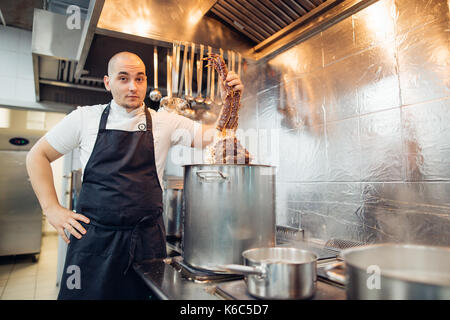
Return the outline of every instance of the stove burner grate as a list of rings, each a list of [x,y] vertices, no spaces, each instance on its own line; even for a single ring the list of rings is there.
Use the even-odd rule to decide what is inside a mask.
[[[168,259],[170,264],[186,278],[193,281],[198,282],[212,282],[227,281],[243,279],[244,277],[243,275],[231,274],[230,273],[218,272],[194,267],[185,262],[181,256],[177,256],[172,258]]]

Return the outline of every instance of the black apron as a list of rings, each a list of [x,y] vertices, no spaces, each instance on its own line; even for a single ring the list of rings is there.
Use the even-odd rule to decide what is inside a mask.
[[[110,103],[102,113],[97,137],[94,148],[85,169],[82,186],[79,197],[76,210],[90,219],[89,225],[79,221],[87,231],[79,240],[71,235],[61,282],[58,299],[147,299],[151,293],[141,278],[137,275],[132,267],[132,262],[147,259],[166,257],[165,231],[162,214],[162,192],[156,171],[151,115],[145,106],[146,126],[139,124],[140,131],[132,132],[117,130],[106,130],[106,124],[110,109]]]

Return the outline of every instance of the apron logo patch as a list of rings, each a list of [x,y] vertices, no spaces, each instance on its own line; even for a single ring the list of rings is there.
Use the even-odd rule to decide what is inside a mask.
[[[138,129],[141,131],[145,131],[146,129],[146,124],[142,123],[141,122],[138,126]]]
[[[71,265],[67,267],[67,272],[65,273],[72,274],[67,278],[66,282],[67,288],[71,290],[74,289],[81,289],[81,274],[80,267],[76,265]]]

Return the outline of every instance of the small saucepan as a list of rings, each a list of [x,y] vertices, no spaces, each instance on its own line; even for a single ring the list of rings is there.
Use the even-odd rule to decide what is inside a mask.
[[[247,285],[248,293],[258,298],[265,299],[305,299],[310,298],[315,294],[317,277],[316,270],[317,256],[313,253],[309,251],[295,248],[279,247],[272,247],[268,248],[258,248],[246,250],[242,254],[245,265],[239,265],[231,264],[219,266],[218,269],[230,272],[236,274],[244,274]]]

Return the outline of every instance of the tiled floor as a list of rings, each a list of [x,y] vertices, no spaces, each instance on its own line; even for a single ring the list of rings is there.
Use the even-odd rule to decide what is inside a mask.
[[[20,256],[6,256],[0,257],[0,300],[52,300],[56,299],[58,292],[58,288],[56,285],[58,235],[51,233],[43,236],[42,241],[41,251],[38,262],[33,263],[31,257],[26,255]]]

